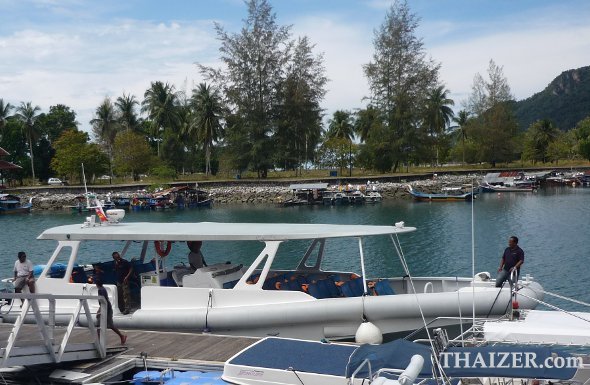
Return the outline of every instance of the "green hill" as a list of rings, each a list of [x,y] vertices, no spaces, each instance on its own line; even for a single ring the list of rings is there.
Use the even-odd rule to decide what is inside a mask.
[[[558,127],[562,130],[566,131],[574,127],[578,122],[586,117],[590,116],[590,66],[569,70],[564,72],[557,77],[542,91],[528,98],[515,103],[515,113],[521,130],[526,130],[530,124],[537,120],[546,118],[550,120]]]

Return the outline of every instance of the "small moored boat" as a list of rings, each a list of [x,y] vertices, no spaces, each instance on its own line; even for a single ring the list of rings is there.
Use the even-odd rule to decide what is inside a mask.
[[[30,213],[32,206],[32,197],[27,204],[21,204],[21,200],[19,196],[8,194],[0,194],[0,214],[15,214]]]
[[[411,196],[417,201],[439,202],[452,201],[471,201],[476,193],[477,192],[466,192],[461,188],[446,188],[443,192],[439,193],[426,193],[414,190],[412,186],[408,184],[408,189]]]

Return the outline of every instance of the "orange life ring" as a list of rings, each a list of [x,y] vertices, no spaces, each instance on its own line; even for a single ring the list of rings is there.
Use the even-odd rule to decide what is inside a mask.
[[[163,241],[154,241],[155,249],[157,253],[160,257],[166,257],[170,253],[172,245],[172,242],[170,241],[165,241],[167,242],[166,247],[167,248],[163,251],[161,247]]]

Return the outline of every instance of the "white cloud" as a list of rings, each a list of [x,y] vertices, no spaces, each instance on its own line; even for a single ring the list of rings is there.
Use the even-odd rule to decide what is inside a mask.
[[[360,99],[368,95],[368,86],[363,73],[363,65],[370,61],[372,53],[372,33],[367,33],[366,26],[329,16],[318,16],[299,19],[294,22],[294,35],[307,35],[316,46],[316,53],[323,52],[326,71],[329,81],[327,85],[328,90],[323,104],[328,118],[336,109],[346,109],[351,110],[367,104]]]
[[[435,59],[442,62],[441,77],[455,96],[457,102],[465,98],[469,92],[474,75],[478,72],[485,76],[489,60],[493,59],[498,65],[502,65],[514,95],[518,100],[526,98],[541,90],[555,77],[565,70],[590,65],[590,26],[569,26],[565,25],[560,28],[540,28],[534,27],[527,29],[506,31],[477,38],[429,47],[429,51]]]
[[[77,113],[82,129],[89,130],[89,122],[95,109],[105,96],[116,97],[125,92],[135,94],[140,100],[151,81],[161,80],[170,82],[181,88],[186,80],[189,88],[201,79],[194,63],[198,61],[209,62],[214,61],[217,54],[217,43],[208,22],[183,23],[179,22],[156,23],[126,20],[107,24],[69,26],[58,30],[28,29],[15,32],[9,36],[0,36],[0,94],[14,104],[18,104],[22,101],[32,101],[46,111],[53,104],[62,103],[72,107]]]
[[[29,100],[47,110],[51,104],[62,103],[74,108],[83,129],[87,130],[94,110],[105,96],[116,97],[125,92],[135,94],[140,100],[151,81],[167,81],[181,88],[186,81],[188,88],[202,80],[194,64],[198,62],[216,66],[218,61],[218,43],[211,22],[206,20],[153,22],[128,19],[99,22],[87,16],[101,6],[77,1],[36,0],[32,4],[53,13],[84,12],[82,21],[53,24],[22,23],[20,27],[3,34],[0,24],[0,96],[14,104]],[[419,32],[424,36],[428,53],[436,60],[442,62],[441,76],[458,104],[467,97],[475,72],[485,73],[490,58],[502,65],[516,98],[525,98],[540,90],[561,71],[590,64],[590,27],[579,20],[585,15],[568,17],[567,9],[559,12],[515,15],[502,21],[463,20],[459,22],[433,17],[422,20]],[[335,10],[329,13],[303,15],[291,20],[294,35],[307,35],[316,46],[316,52],[324,52],[328,83],[328,92],[323,104],[328,116],[337,109],[352,109],[364,106],[363,97],[368,96],[368,85],[361,66],[371,61],[373,30],[382,21],[383,9],[392,3],[388,0],[373,0],[365,3],[377,9],[374,23],[361,18],[352,19]],[[220,22],[238,29],[240,22],[220,15]],[[13,3],[0,0],[1,7],[16,8]],[[230,4],[242,0],[224,0]],[[529,20],[526,24],[514,20]],[[547,18],[554,15],[552,24]]]

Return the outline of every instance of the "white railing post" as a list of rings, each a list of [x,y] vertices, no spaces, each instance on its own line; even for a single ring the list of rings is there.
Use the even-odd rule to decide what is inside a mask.
[[[50,336],[51,340],[52,339],[54,338],[55,324],[56,300],[52,298],[48,299],[49,306],[48,323],[48,332]]]
[[[99,353],[101,358],[106,358],[106,351],[104,341],[104,336],[106,332],[103,327],[104,323],[102,321],[98,328],[102,329],[103,333],[97,335],[97,329],[94,324],[94,320],[91,313],[89,307],[88,302],[85,298],[83,301],[83,305],[88,324],[88,327],[93,338],[95,347]],[[102,311],[103,306],[102,301],[98,300],[101,307],[101,316],[102,318],[103,309]]]
[[[1,293],[0,298],[11,298],[13,302],[22,301],[20,312],[10,312],[16,315],[13,326],[2,354],[0,367],[6,367],[10,362],[10,357],[15,349],[16,341],[31,309],[38,329],[43,339],[43,343],[52,362],[57,363],[61,362],[74,329],[78,323],[82,306],[86,316],[89,330],[93,340],[94,349],[102,359],[106,357],[106,332],[107,316],[106,301],[102,297],[86,295],[63,295],[43,294]],[[56,301],[61,300],[71,300],[78,299],[78,305],[70,315],[70,319],[65,333],[60,342],[58,350],[54,340],[56,320]],[[101,308],[100,338],[98,338],[98,332],[88,303],[88,299],[97,300]],[[38,300],[47,300],[48,306],[46,315],[41,312]],[[19,359],[25,358],[19,350]]]
[[[81,310],[83,300],[79,299],[77,308],[72,314],[64,336],[60,345],[59,351],[57,359],[57,362],[61,362],[66,347],[72,332],[78,320],[78,317]]]
[[[37,299],[35,298],[30,299],[30,300],[38,328],[41,334],[44,339],[45,345],[49,354],[54,362],[58,362],[55,354],[53,342],[48,333],[46,325],[42,315],[39,309]]]

